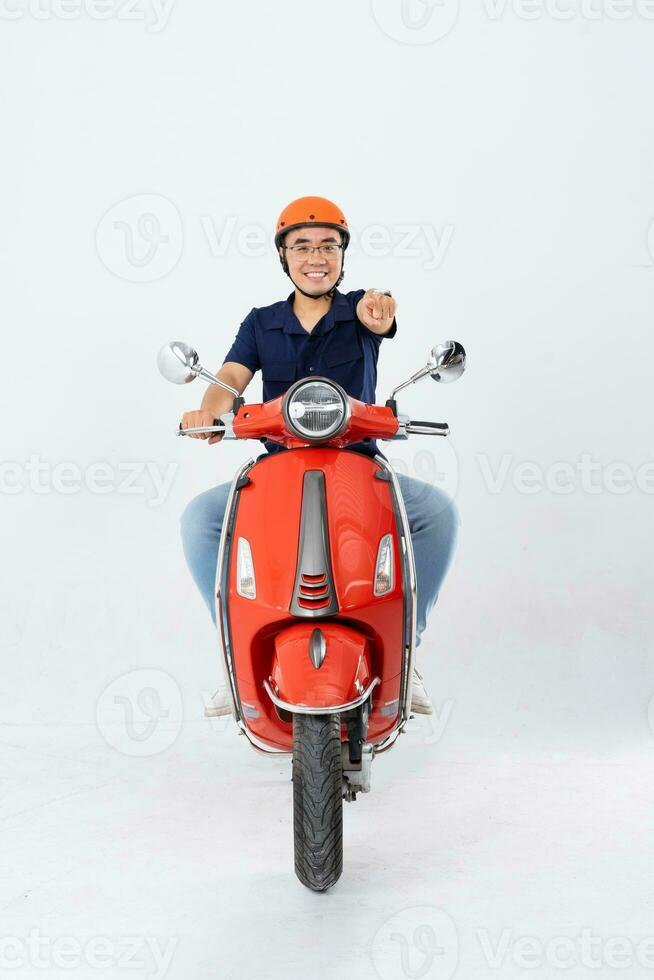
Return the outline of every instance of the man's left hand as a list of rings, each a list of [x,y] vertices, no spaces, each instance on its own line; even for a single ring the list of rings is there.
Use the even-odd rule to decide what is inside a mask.
[[[359,321],[374,333],[383,335],[389,331],[393,322],[397,304],[393,297],[375,289],[368,289],[357,305],[356,312]]]

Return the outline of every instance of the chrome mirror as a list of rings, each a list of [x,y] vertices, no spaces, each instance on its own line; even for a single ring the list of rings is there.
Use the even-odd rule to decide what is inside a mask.
[[[430,353],[428,362],[430,375],[434,380],[445,383],[449,383],[458,379],[465,370],[466,356],[463,346],[455,341],[447,341],[434,347]]]
[[[430,352],[427,364],[407,380],[395,388],[390,396],[393,401],[397,392],[427,376],[431,376],[434,380],[445,383],[449,383],[458,379],[465,370],[466,354],[462,345],[458,341],[449,340],[435,346]]]
[[[199,364],[198,354],[193,348],[181,341],[173,341],[163,346],[157,356],[157,365],[160,372],[165,379],[176,384],[183,384],[192,381],[197,377]]]
[[[199,377],[211,384],[218,386],[228,391],[236,397],[241,396],[238,390],[221,381],[213,374],[205,369],[199,362],[198,353],[191,347],[182,341],[173,341],[163,346],[157,356],[157,365],[160,372],[165,379],[176,384],[185,384]]]

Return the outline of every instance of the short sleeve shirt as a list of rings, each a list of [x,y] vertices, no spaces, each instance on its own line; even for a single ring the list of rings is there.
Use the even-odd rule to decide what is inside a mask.
[[[294,292],[285,300],[266,307],[252,309],[241,325],[233,343],[223,362],[238,362],[254,372],[261,369],[263,384],[263,400],[267,401],[284,394],[294,381],[313,375],[328,377],[340,384],[350,396],[373,405],[376,399],[377,361],[382,340],[392,338],[397,333],[397,325],[394,319],[390,332],[383,337],[369,330],[356,316],[356,306],[366,291],[358,290],[343,294],[336,290],[330,309],[309,333],[295,316],[292,306]],[[381,454],[375,441],[354,443],[348,448],[371,455]],[[284,447],[271,442],[265,442],[268,453],[284,451]]]

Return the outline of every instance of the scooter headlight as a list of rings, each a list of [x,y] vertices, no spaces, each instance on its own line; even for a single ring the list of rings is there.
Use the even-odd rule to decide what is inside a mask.
[[[342,390],[328,380],[312,379],[300,383],[290,391],[284,410],[288,426],[294,433],[305,439],[320,441],[330,438],[342,430],[347,422],[348,403]]]

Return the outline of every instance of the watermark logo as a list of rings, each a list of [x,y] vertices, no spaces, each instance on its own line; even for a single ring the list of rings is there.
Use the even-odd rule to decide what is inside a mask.
[[[551,976],[551,970],[567,971],[582,968],[586,971],[596,971],[605,968],[620,970],[637,968],[651,969],[654,965],[654,937],[648,936],[637,943],[627,936],[614,936],[606,938],[595,934],[591,928],[583,928],[577,936],[557,935],[546,940],[536,935],[516,935],[513,929],[506,927],[496,940],[486,928],[477,929],[477,938],[482,955],[489,969],[498,972],[499,977],[506,973],[506,965],[527,971],[546,971]]]
[[[172,12],[174,0],[0,0],[0,20],[9,21],[29,20],[38,21],[77,21],[84,18],[93,21],[101,21],[114,20],[119,22],[144,23],[148,33],[158,34],[165,28]]]
[[[109,209],[99,223],[96,234],[96,249],[99,257],[107,269],[119,278],[136,283],[151,282],[162,278],[170,273],[181,257],[183,245],[183,230],[181,217],[175,205],[164,196],[152,194],[141,194],[122,200]]]
[[[423,980],[450,980],[457,968],[459,948],[456,926],[451,917],[444,910],[430,906],[415,906],[396,913],[382,924],[373,937],[369,950],[373,965],[381,980],[395,980],[399,977],[416,978]]]
[[[166,672],[156,669],[138,669],[122,675],[116,679],[103,691],[96,705],[96,723],[99,731],[108,745],[125,755],[140,757],[153,756],[171,747],[180,733],[183,722],[183,707],[181,691],[176,681]]]
[[[451,32],[457,21],[459,13],[459,0],[371,0],[372,14],[379,27],[391,39],[407,45],[429,45],[441,39]]]
[[[180,260],[184,245],[183,222],[177,207],[173,202],[157,194],[139,194],[121,201],[111,207],[99,222],[96,234],[96,251],[107,269],[119,278],[131,282],[152,282],[170,273]],[[408,261],[432,273],[442,267],[451,249],[456,227],[451,223],[412,222],[386,224],[372,224],[359,228],[351,226],[347,260],[361,255],[369,259]],[[254,260],[277,258],[272,228],[261,223],[246,221],[239,214],[228,214],[219,218],[203,211],[197,216],[186,216],[186,224],[197,234],[212,259],[222,261],[235,255]]]
[[[350,225],[350,240],[347,253],[348,260],[360,254],[368,258],[388,258],[417,261],[426,271],[434,271],[442,266],[451,246],[455,230],[454,225],[447,223],[439,227],[427,222],[406,222],[389,225],[379,224],[368,225],[360,229]],[[211,214],[204,213],[199,216],[199,223],[209,251],[213,259],[221,260],[234,252],[246,258],[259,259],[276,253],[272,233],[260,224],[242,222],[237,215],[229,215],[218,221]]]
[[[83,467],[71,459],[52,462],[33,452],[24,462],[13,460],[0,460],[0,496],[13,496],[24,493],[41,496],[53,494],[67,496],[86,492],[93,495],[104,496],[112,494],[138,496],[147,501],[147,506],[154,508],[163,505],[170,494],[178,469],[178,463],[159,464],[155,461],[124,461],[113,464],[106,461],[95,461]]]
[[[433,705],[432,714],[413,713],[410,717],[405,728],[405,733],[409,735],[416,735],[422,744],[429,746],[436,745],[441,741],[450,720],[455,704],[454,699],[447,699],[439,706]]]
[[[438,514],[450,507],[458,489],[459,477],[458,459],[452,442],[448,439],[441,439],[437,451],[425,448],[417,450],[409,461],[402,458],[388,456],[388,460],[398,477],[404,501],[407,506],[423,503],[429,504],[431,514]],[[404,478],[414,481],[408,484]]]
[[[610,494],[621,495],[637,491],[644,494],[654,494],[654,460],[646,460],[636,467],[625,461],[615,460],[605,463],[594,459],[591,453],[582,453],[576,461],[556,460],[547,465],[541,465],[538,461],[517,461],[512,453],[504,453],[497,463],[484,454],[477,454],[476,458],[484,487],[490,495],[502,494],[507,486],[522,495],[531,495],[546,492],[556,495],[567,495],[579,492],[590,495]]]
[[[617,23],[638,19],[651,22],[654,18],[654,0],[479,0],[480,14],[491,23],[501,23],[509,18],[525,23],[549,21],[559,23],[600,22]],[[379,27],[390,38],[400,43],[410,45],[427,45],[439,40],[451,32],[457,23],[459,11],[459,0],[371,0],[372,14]]]
[[[0,973],[5,971],[24,976],[24,969],[41,971],[43,975],[51,975],[55,971],[78,971],[86,968],[106,974],[109,969],[113,977],[117,971],[139,971],[139,976],[155,980],[163,980],[170,968],[178,943],[177,937],[164,943],[154,937],[127,936],[114,939],[107,936],[92,936],[82,942],[77,936],[67,935],[53,937],[42,934],[38,928],[32,928],[26,936],[13,936],[0,934]]]
[[[482,9],[490,21],[501,21],[507,13],[522,21],[531,22],[546,19],[556,22],[600,22],[621,22],[639,17],[645,20],[654,20],[654,0],[482,0]]]

